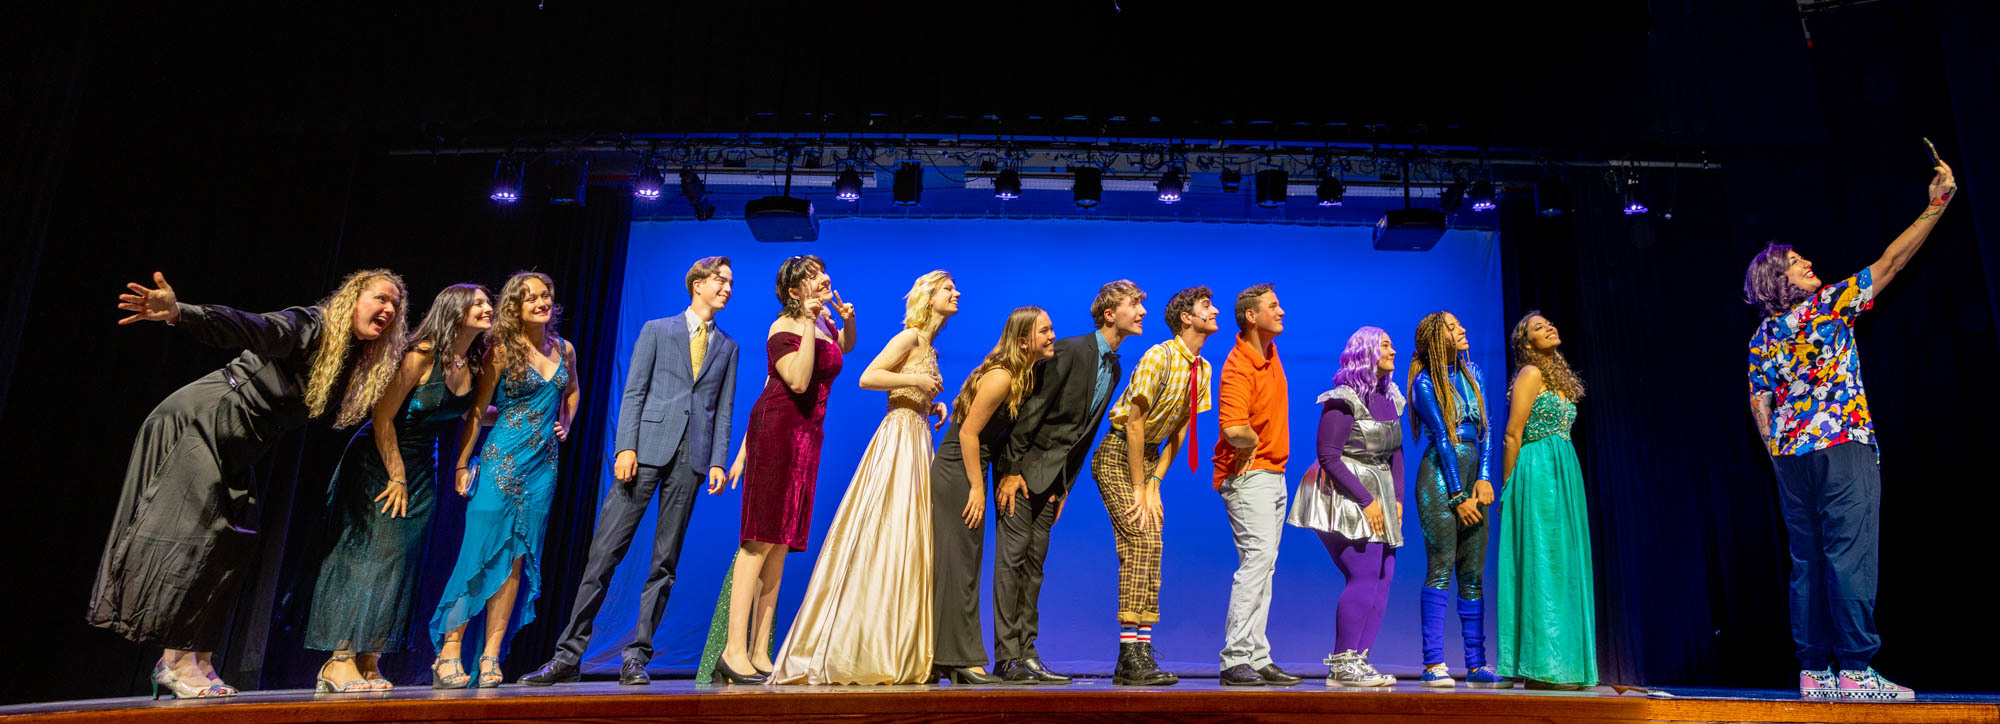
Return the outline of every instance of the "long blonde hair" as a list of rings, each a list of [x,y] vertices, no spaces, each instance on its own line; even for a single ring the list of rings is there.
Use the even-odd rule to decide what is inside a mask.
[[[1424,317],[1419,323],[1413,336],[1416,352],[1410,368],[1408,397],[1415,399],[1414,384],[1419,374],[1427,372],[1439,399],[1444,429],[1436,432],[1455,444],[1459,443],[1456,432],[1461,415],[1460,408],[1463,401],[1458,398],[1457,389],[1450,380],[1450,372],[1455,366],[1463,373],[1472,388],[1479,410],[1485,410],[1483,391],[1476,376],[1471,373],[1450,335],[1446,333],[1445,321],[1450,313],[1438,311]],[[1488,423],[1482,413],[1479,422],[1482,427]]]
[[[944,270],[934,270],[919,277],[906,295],[906,312],[904,320],[905,328],[918,330],[926,340],[933,339],[937,331],[944,325],[946,318],[940,316],[931,308],[931,300],[945,283],[952,280],[952,276]]]
[[[1040,357],[1024,347],[1023,341],[1032,339],[1038,320],[1047,313],[1038,306],[1029,305],[1013,309],[1004,325],[1001,337],[979,366],[968,376],[952,406],[952,419],[954,423],[962,421],[968,413],[980,379],[987,371],[997,368],[1007,369],[1011,375],[1010,388],[1006,403],[1010,415],[1017,414],[1021,403],[1033,388],[1036,362]]]
[[[1534,364],[1542,373],[1545,387],[1572,402],[1579,401],[1585,392],[1585,385],[1572,369],[1559,349],[1543,352],[1534,349],[1528,337],[1531,320],[1537,317],[1547,318],[1538,310],[1530,310],[1515,325],[1510,335],[1510,346],[1514,354],[1515,373],[1525,365]]]
[[[529,368],[524,351],[519,346],[525,332],[521,314],[521,305],[528,291],[526,282],[531,279],[542,281],[553,298],[555,289],[552,280],[548,275],[533,271],[520,271],[511,276],[502,287],[493,325],[485,334],[488,348],[495,357],[497,365],[507,379],[517,382],[527,381]],[[557,331],[561,308],[552,301],[550,319],[543,329],[543,338],[536,346],[547,346],[561,354],[561,340]]]
[[[369,418],[373,407],[389,386],[399,365],[407,334],[408,291],[401,277],[386,269],[364,269],[349,274],[336,290],[316,305],[322,310],[322,330],[312,359],[305,392],[305,403],[310,417],[321,417],[326,413],[334,394],[333,387],[343,374],[350,348],[356,341],[353,334],[353,314],[361,296],[377,281],[386,281],[396,289],[397,306],[393,321],[377,338],[364,344],[354,365],[355,369],[342,393],[334,424],[335,428],[345,428]]]

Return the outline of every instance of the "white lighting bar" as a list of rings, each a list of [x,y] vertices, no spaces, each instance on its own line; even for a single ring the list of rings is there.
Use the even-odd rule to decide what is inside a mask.
[[[785,182],[785,172],[781,170],[714,168],[693,171],[708,186],[782,186]],[[796,169],[792,171],[792,185],[806,187],[832,187],[841,169]],[[876,174],[872,171],[860,171],[859,175],[864,188],[877,188]],[[679,185],[679,168],[665,170],[665,183],[669,185]]]
[[[1375,198],[1400,198],[1404,192],[1400,182],[1354,181],[1347,184],[1344,195],[1350,197]],[[1069,191],[1073,186],[1073,176],[1068,173],[1020,173],[1022,190]],[[1107,175],[1101,178],[1103,191],[1123,191],[1156,192],[1157,176]],[[997,172],[972,171],[967,173],[964,189],[991,189]],[[1317,181],[1294,181],[1288,183],[1287,196],[1317,197]],[[1411,198],[1436,198],[1441,195],[1442,185],[1421,183],[1411,183],[1410,194]]]

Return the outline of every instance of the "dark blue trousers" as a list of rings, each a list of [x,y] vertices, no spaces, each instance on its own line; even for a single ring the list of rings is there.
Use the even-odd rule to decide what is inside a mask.
[[[1823,670],[1831,658],[1841,671],[1865,670],[1881,644],[1873,622],[1879,566],[1879,513],[1881,494],[1878,454],[1873,445],[1850,442],[1801,455],[1781,455],[1773,458],[1783,514],[1788,530],[1791,563],[1791,628],[1802,669]]]

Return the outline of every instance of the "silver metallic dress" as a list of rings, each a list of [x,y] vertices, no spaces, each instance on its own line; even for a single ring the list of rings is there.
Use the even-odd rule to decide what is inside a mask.
[[[1321,394],[1317,401],[1323,404],[1337,398],[1346,402],[1356,418],[1342,451],[1341,462],[1383,506],[1385,518],[1391,521],[1399,520],[1400,505],[1390,464],[1393,453],[1401,447],[1400,419],[1375,420],[1360,395],[1345,385]],[[1338,534],[1350,540],[1382,543],[1395,547],[1403,544],[1400,526],[1392,525],[1380,533],[1372,533],[1359,502],[1343,494],[1319,464],[1313,464],[1299,483],[1288,519],[1289,524],[1314,531]],[[1405,404],[1403,396],[1392,385],[1391,398],[1400,416]]]

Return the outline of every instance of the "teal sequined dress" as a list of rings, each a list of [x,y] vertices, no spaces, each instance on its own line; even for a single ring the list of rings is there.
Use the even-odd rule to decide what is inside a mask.
[[[428,379],[411,391],[393,425],[403,466],[408,502],[405,518],[390,518],[375,499],[388,487],[388,475],[374,437],[372,423],[363,425],[349,442],[330,485],[328,503],[339,537],[319,572],[304,644],[307,649],[328,651],[347,650],[366,652],[398,651],[406,647],[435,500],[438,436],[461,418],[470,405],[472,394],[453,394],[446,383],[447,373],[440,354],[434,362]]]
[[[1504,486],[1500,519],[1499,654],[1497,669],[1502,676],[1592,686],[1598,681],[1594,634],[1595,623],[1590,539],[1583,476],[1569,433],[1576,414],[1576,404],[1545,390],[1534,400],[1513,473]]]

